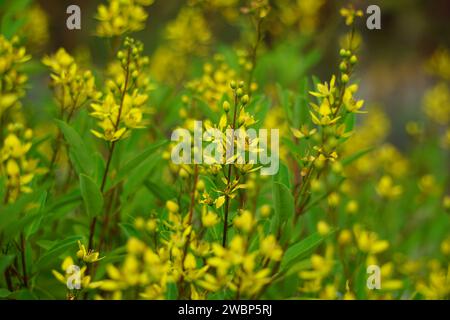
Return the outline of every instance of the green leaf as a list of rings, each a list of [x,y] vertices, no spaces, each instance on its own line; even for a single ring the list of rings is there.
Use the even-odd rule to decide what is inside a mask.
[[[161,200],[165,202],[171,199],[176,198],[176,192],[171,186],[165,185],[159,182],[157,183],[150,180],[148,180],[144,182],[145,187],[156,197]]]
[[[1,32],[6,38],[10,39],[13,35],[17,33],[19,29],[23,26],[26,21],[25,17],[23,13],[28,8],[26,8],[32,0],[17,0],[15,1],[10,1],[8,6],[6,8],[5,12],[6,12],[2,18],[1,25]],[[4,4],[1,5],[0,8],[3,8]]]
[[[282,184],[288,188],[289,190],[290,188],[290,179],[289,170],[287,166],[282,162],[280,162],[279,170],[277,174],[273,176],[273,180],[274,182],[278,182]]]
[[[17,300],[38,300],[38,297],[29,289],[21,289],[21,290],[13,292],[8,298],[10,299]]]
[[[299,95],[297,95],[296,100],[294,107],[294,127],[299,128],[303,124],[311,124],[311,118],[309,113],[310,109],[309,105],[310,101],[310,93],[309,95],[310,87],[308,77],[305,76],[300,84],[299,92],[300,91]]]
[[[55,215],[55,213],[62,209],[63,209],[68,206],[75,207],[73,206],[78,206],[78,203],[82,201],[81,193],[80,192],[79,188],[75,188],[75,189],[69,192],[55,200],[54,202],[46,206],[45,213],[51,215]]]
[[[26,235],[26,239],[27,239],[32,235],[37,232],[41,224],[42,220],[44,216],[44,209],[47,198],[47,192],[45,191],[41,196],[39,201],[40,205],[39,208],[38,213],[36,217],[26,229],[25,233]]]
[[[124,190],[122,194],[123,197],[126,198],[139,190],[139,188],[144,187],[143,183],[151,174],[156,172],[159,164],[161,160],[155,155],[150,157],[133,170],[127,179],[126,183],[124,185]]]
[[[139,233],[132,224],[128,223],[119,223],[119,226],[128,238],[133,237],[139,238],[140,237]]]
[[[280,216],[281,220],[285,221],[293,217],[295,210],[294,203],[294,199],[288,187],[283,184],[279,182],[273,182],[273,196],[275,212],[276,215]]]
[[[0,231],[5,232],[5,237],[14,236],[18,230],[23,230],[23,227],[35,219],[37,215],[29,210],[26,209],[41,197],[44,191],[40,190],[35,190],[34,192],[20,196],[15,202],[3,208],[0,205]],[[26,211],[27,215],[23,215]]]
[[[286,89],[284,89],[278,82],[276,85],[277,91],[277,95],[281,105],[286,115],[286,119],[288,120],[290,125],[293,118],[294,118],[292,113],[291,104],[289,98],[289,96],[290,92]]]
[[[219,120],[219,118],[218,113],[212,111],[211,107],[203,100],[199,97],[195,97],[196,99],[197,104],[196,104],[201,111],[207,118],[212,120],[214,122],[218,122]]]
[[[103,203],[104,202],[102,193],[97,185],[92,178],[84,174],[80,174],[80,187],[81,193],[85,206],[87,213],[90,218],[97,216],[102,213]]]
[[[0,298],[7,298],[11,293],[10,291],[4,288],[0,288]]]
[[[300,146],[295,144],[291,139],[292,138],[282,137],[281,140],[282,140],[282,144],[288,148],[290,152],[294,155],[301,155],[301,153]]]
[[[357,152],[347,157],[342,160],[342,165],[345,166],[346,166],[352,163],[358,159],[371,152],[375,149],[374,147],[370,147],[365,149],[364,149]]]
[[[77,241],[82,239],[82,237],[77,235],[78,236],[71,236],[63,240],[57,241],[53,244],[49,250],[44,254],[43,254],[34,266],[35,270],[39,270],[44,266],[45,266],[54,259],[56,258],[63,253],[72,246],[75,250],[75,246],[74,246]]]
[[[348,113],[345,118],[345,132],[349,132],[353,131],[356,121],[356,117],[355,113]]]
[[[75,168],[77,169],[78,173],[82,173],[90,175],[94,173],[94,163],[81,136],[70,126],[64,122],[60,120],[55,120],[58,126],[62,132],[66,141],[69,145],[69,154],[71,159],[74,164]]]
[[[13,261],[15,257],[15,255],[2,255],[0,258],[0,274],[4,275],[3,274],[3,273],[6,269]]]
[[[287,226],[283,231],[284,238],[289,238],[291,229],[291,222],[295,212],[294,198],[291,193],[288,187],[283,184],[279,182],[273,181],[273,200],[275,212],[273,217],[272,224],[272,232],[278,234],[281,230],[282,225]]]
[[[298,242],[289,247],[285,253],[281,262],[280,272],[284,272],[288,270],[292,265],[304,259],[310,255],[316,247],[317,247],[323,242],[324,238],[319,233],[315,233]]]
[[[166,296],[168,300],[173,300],[177,299],[178,295],[178,289],[176,284],[172,282],[169,282],[167,286],[167,291]]]
[[[18,215],[25,210],[26,206],[30,203],[36,198],[36,194],[32,193],[24,195],[20,197],[13,203],[3,207],[0,203],[0,230],[4,230],[11,221],[18,218]]]
[[[168,141],[160,141],[154,143],[149,146],[141,153],[125,163],[120,169],[117,176],[112,185],[113,186],[120,182],[139,166],[151,156],[155,154],[155,151],[168,143]]]

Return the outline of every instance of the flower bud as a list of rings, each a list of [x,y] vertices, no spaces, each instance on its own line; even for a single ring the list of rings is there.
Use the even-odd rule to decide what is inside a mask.
[[[349,82],[349,76],[347,74],[343,74],[341,78],[342,82],[345,84]]]
[[[246,93],[246,95],[242,96],[241,101],[242,104],[246,105],[249,101],[249,97]]]
[[[174,213],[178,212],[179,208],[178,204],[175,202],[171,200],[168,200],[166,203],[166,207],[170,212]]]
[[[228,101],[224,101],[223,104],[223,108],[225,112],[229,112],[230,108],[230,103]]]
[[[268,204],[261,206],[260,210],[261,214],[261,216],[265,218],[269,217],[271,213],[271,209],[270,205],[266,205]]]

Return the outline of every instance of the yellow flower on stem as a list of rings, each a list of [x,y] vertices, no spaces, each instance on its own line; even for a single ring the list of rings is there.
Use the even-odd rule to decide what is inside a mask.
[[[87,248],[79,241],[78,240],[79,250],[77,253],[77,257],[87,263],[93,263],[103,259],[105,257],[99,258],[99,252],[96,252],[90,249],[89,250],[85,249]]]
[[[363,17],[363,11],[359,10],[357,10],[351,5],[350,5],[346,8],[342,8],[340,11],[341,17],[342,15],[345,19],[345,24],[348,26],[353,25],[354,22],[356,17]]]

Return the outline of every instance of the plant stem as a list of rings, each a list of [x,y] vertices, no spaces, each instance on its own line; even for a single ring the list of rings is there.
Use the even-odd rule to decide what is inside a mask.
[[[189,224],[191,224],[192,223],[193,213],[195,205],[195,192],[198,180],[198,166],[196,163],[194,166],[194,179],[191,192],[191,199],[189,213]]]
[[[115,132],[118,128],[120,123],[121,114],[123,109],[124,100],[127,90],[129,78],[129,70],[130,60],[131,48],[128,48],[127,58],[127,62],[124,88],[121,96],[121,100],[119,109],[116,121],[114,125]],[[117,140],[111,142],[106,165],[102,180],[100,191],[104,194],[104,189],[106,185],[107,178],[112,158],[115,148]],[[92,249],[93,245],[93,238],[95,231],[97,219],[98,218],[94,217],[91,222],[89,240],[89,249]],[[108,215],[107,213],[104,220],[108,219]]]
[[[191,225],[192,223],[193,213],[195,205],[195,192],[198,180],[198,166],[196,163],[194,166],[194,177],[191,192],[191,199],[189,211],[189,219],[188,224]],[[181,267],[184,272],[184,263],[189,245],[190,242],[191,234],[187,235],[186,243],[184,244],[182,260]],[[182,298],[184,294],[184,287],[182,286],[184,278],[182,274],[177,285],[179,292],[179,298]],[[156,240],[155,242],[155,251],[156,249]]]
[[[23,278],[23,282],[25,287],[28,288],[28,280],[26,263],[25,248],[25,238],[23,232],[22,232],[20,236],[21,248],[21,257]]]
[[[231,180],[232,168],[232,164],[228,164],[227,183],[225,197],[224,218],[224,222],[222,242],[223,247],[225,247],[227,243],[228,220],[229,212],[230,198],[229,193],[231,185],[230,184]],[[235,91],[234,96],[234,112],[233,117],[231,141],[230,143],[232,147],[234,154],[234,129],[236,124],[237,110],[237,96]]]
[[[251,49],[250,55],[251,63],[251,68],[249,72],[247,86],[247,91],[249,95],[250,97],[251,95],[251,86],[253,78],[254,71],[256,67],[256,61],[257,51],[261,40],[262,34],[262,23],[263,19],[259,17],[256,26],[256,40],[254,45]]]

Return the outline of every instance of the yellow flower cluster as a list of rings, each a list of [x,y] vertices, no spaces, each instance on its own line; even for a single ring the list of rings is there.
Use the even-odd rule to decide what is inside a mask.
[[[214,58],[214,64],[208,63],[203,66],[203,74],[201,78],[192,80],[187,83],[186,87],[195,94],[200,96],[202,100],[207,102],[209,107],[214,111],[219,111],[221,106],[218,105],[224,95],[232,96],[232,91],[229,85],[229,79],[232,79],[236,77],[236,72],[224,62],[224,57],[220,55],[216,55]]]
[[[276,9],[281,13],[277,15],[283,24],[289,27],[293,26],[297,26],[299,31],[303,34],[310,34],[314,32],[317,28],[319,24],[319,15],[320,11],[325,4],[325,0],[283,0],[276,3]]]
[[[2,124],[5,124],[7,116],[11,116],[12,110],[18,111],[21,105],[19,100],[25,93],[25,86],[28,78],[20,69],[24,63],[31,59],[31,56],[26,53],[25,47],[19,47],[19,38],[15,37],[10,41],[0,34],[0,77],[2,80],[0,83],[0,117],[2,120]]]
[[[450,90],[447,84],[443,82],[439,83],[429,90],[428,90],[424,96],[423,105],[425,113],[430,119],[440,125],[450,125]]]
[[[92,282],[90,276],[86,274],[87,266],[80,267],[79,273],[74,276],[79,276],[79,282],[77,278],[71,285],[75,288],[72,290],[68,290],[67,295],[67,300],[76,300],[78,297],[81,290],[86,289],[94,289],[98,287],[98,283]],[[53,276],[62,284],[66,286],[70,281],[73,277],[74,273],[78,273],[76,269],[71,270],[75,264],[72,257],[68,256],[63,261],[61,265],[61,269],[62,273],[56,270],[52,270]],[[75,289],[79,284],[79,289]]]
[[[89,274],[88,264],[92,264],[104,258],[99,258],[99,253],[92,250],[87,250],[85,246],[79,241],[78,242],[79,249],[76,254],[78,261],[76,265],[71,256],[67,256],[63,261],[61,267],[63,274],[56,270],[52,270],[52,273],[56,279],[67,287],[67,300],[77,300],[81,292],[88,289],[94,289],[98,288],[102,285],[102,281],[92,282],[92,278]],[[83,265],[80,269],[79,265]]]
[[[213,256],[207,260],[207,265],[214,269],[215,273],[209,272],[199,281],[199,285],[211,292],[216,292],[221,289],[227,288],[237,293],[237,297],[251,297],[258,293],[265,285],[271,281],[271,272],[270,268],[265,268],[266,263],[257,263],[261,257],[275,261],[279,261],[282,254],[281,248],[277,245],[274,237],[270,236],[262,241],[260,245],[260,250],[252,252],[248,252],[248,243],[243,236],[236,235],[230,242],[229,248],[225,248],[218,244],[213,244],[212,247]]]
[[[96,90],[95,83],[95,79],[91,71],[82,69],[75,61],[73,57],[62,48],[60,48],[56,53],[50,56],[45,56],[42,61],[44,65],[48,66],[51,71],[51,83],[50,85],[53,90],[55,98],[59,106],[60,110],[62,116],[67,114],[67,121],[69,122],[75,111],[80,108],[89,100],[94,100],[99,98],[101,94]]]
[[[164,34],[166,42],[162,46],[158,47],[153,57],[151,67],[152,73],[157,80],[171,83],[179,84],[183,77],[189,67],[189,62],[192,57],[206,54],[209,50],[210,45],[212,41],[212,35],[206,20],[201,11],[193,7],[183,7],[179,12],[176,18],[167,25]],[[185,34],[189,34],[188,38]]]
[[[207,23],[201,12],[193,8],[186,7],[181,9],[176,19],[171,23],[169,23],[165,32],[165,36],[171,45],[185,55],[201,55],[206,53],[212,37],[208,27],[207,28]],[[189,37],[186,37],[186,31],[189,30]]]
[[[24,36],[27,40],[28,48],[33,52],[38,52],[42,51],[47,44],[49,40],[49,20],[46,12],[39,4],[35,4],[26,11],[26,16],[27,22],[22,28]]]
[[[347,26],[350,26],[354,24],[355,20],[355,18],[364,16],[363,15],[363,11],[355,9],[352,5],[349,6],[340,10],[340,14],[345,18],[345,22]]]
[[[22,124],[17,123],[8,125],[8,133],[4,141],[0,150],[0,173],[6,177],[6,187],[5,202],[13,202],[19,197],[20,193],[29,193],[33,191],[30,185],[35,176],[41,174],[46,173],[44,169],[38,168],[38,160],[31,159],[28,154],[32,146],[31,140],[33,136],[33,133],[31,129],[25,129]]]
[[[90,130],[94,135],[109,142],[113,142],[127,137],[132,129],[141,128],[145,127],[145,123],[143,117],[146,110],[148,95],[143,91],[147,89],[147,83],[140,78],[141,68],[148,64],[148,60],[141,57],[143,49],[142,43],[128,37],[124,42],[124,49],[117,52],[117,58],[120,62],[121,72],[110,70],[110,77],[106,83],[106,91],[100,101],[90,104],[93,111],[90,115],[99,120],[97,124],[103,130],[100,132],[96,130]]]
[[[426,64],[426,70],[431,74],[448,81],[450,80],[450,53],[448,49],[444,48],[440,48],[435,51]]]
[[[450,54],[448,49],[444,48],[439,48],[434,53],[427,63],[426,68],[427,71],[438,78],[438,82],[431,88],[426,91],[423,98],[423,108],[424,112],[429,119],[443,128],[443,133],[441,137],[441,146],[445,149],[450,149],[450,92],[449,86],[450,74]]]
[[[145,28],[145,23],[148,16],[145,7],[152,5],[155,0],[109,0],[107,5],[102,4],[98,6],[96,18],[99,22],[96,28],[96,34],[101,37],[105,37],[110,38],[120,36],[132,32],[140,31]]]

